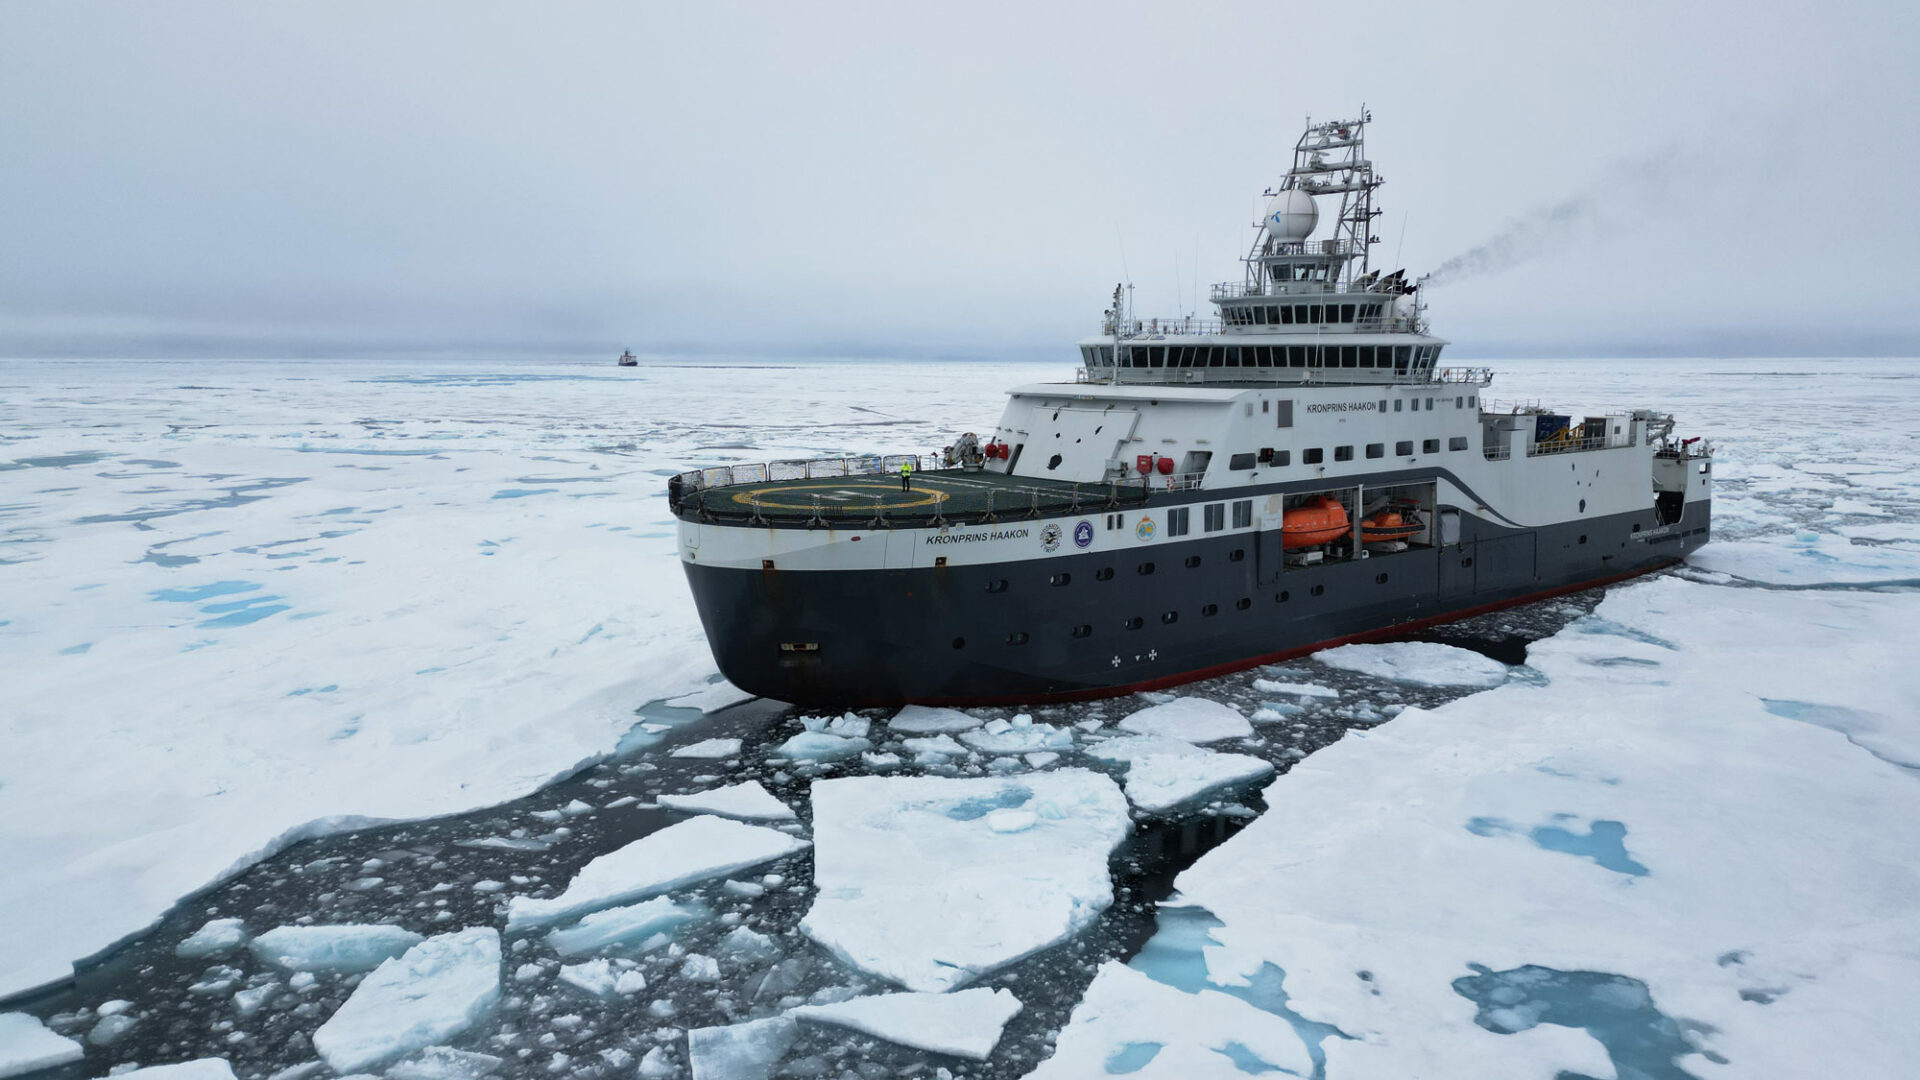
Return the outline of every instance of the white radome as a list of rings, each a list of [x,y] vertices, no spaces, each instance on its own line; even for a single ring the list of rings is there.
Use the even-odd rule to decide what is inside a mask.
[[[1262,221],[1270,237],[1278,242],[1291,243],[1303,241],[1313,232],[1318,220],[1317,207],[1313,198],[1301,189],[1291,188],[1279,192],[1269,203]]]

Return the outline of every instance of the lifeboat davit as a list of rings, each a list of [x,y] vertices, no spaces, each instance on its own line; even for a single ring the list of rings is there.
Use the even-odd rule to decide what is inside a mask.
[[[1404,540],[1419,534],[1424,528],[1424,523],[1411,514],[1404,515],[1395,510],[1382,510],[1361,521],[1361,539],[1363,543],[1382,543]]]
[[[1282,523],[1282,546],[1287,550],[1321,546],[1349,533],[1349,520],[1344,506],[1331,496],[1320,496],[1300,506],[1285,512]]]

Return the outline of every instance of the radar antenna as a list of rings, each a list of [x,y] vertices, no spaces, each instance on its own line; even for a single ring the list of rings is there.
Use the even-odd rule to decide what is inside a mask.
[[[1277,255],[1319,254],[1344,256],[1338,279],[1348,285],[1370,270],[1370,245],[1380,239],[1372,234],[1373,221],[1382,212],[1373,205],[1373,192],[1385,181],[1374,172],[1365,150],[1364,131],[1372,116],[1364,105],[1358,118],[1313,123],[1310,118],[1294,149],[1293,163],[1279,185],[1263,193],[1284,211],[1279,218],[1270,210],[1247,257],[1247,284],[1251,290],[1260,291],[1266,260]],[[1299,192],[1308,196],[1339,195],[1341,202],[1331,238],[1318,242],[1291,234],[1285,212],[1290,206],[1288,192]]]

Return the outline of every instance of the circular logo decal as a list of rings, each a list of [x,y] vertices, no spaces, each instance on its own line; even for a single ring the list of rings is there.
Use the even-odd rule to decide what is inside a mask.
[[[1135,531],[1138,538],[1143,541],[1152,540],[1155,534],[1155,524],[1150,517],[1143,516],[1137,523]]]
[[[1092,544],[1094,537],[1094,528],[1090,521],[1082,520],[1075,527],[1073,535],[1074,542],[1078,548],[1086,548]]]
[[[1052,553],[1059,548],[1061,540],[1061,530],[1057,524],[1048,524],[1043,529],[1040,535],[1044,552]]]

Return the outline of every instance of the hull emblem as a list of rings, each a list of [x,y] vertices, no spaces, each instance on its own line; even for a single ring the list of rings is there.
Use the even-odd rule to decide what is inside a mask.
[[[1040,536],[1044,552],[1051,553],[1059,548],[1061,540],[1061,530],[1057,524],[1048,524],[1042,530]]]
[[[1094,538],[1094,528],[1089,520],[1082,520],[1075,525],[1073,536],[1075,545],[1079,548],[1085,548],[1090,546]]]
[[[1148,541],[1154,538],[1156,527],[1151,518],[1143,516],[1138,522],[1135,529],[1136,535],[1141,541]]]

